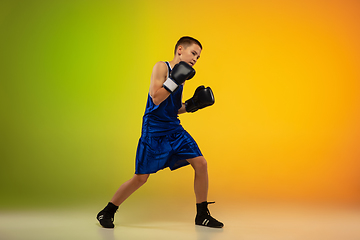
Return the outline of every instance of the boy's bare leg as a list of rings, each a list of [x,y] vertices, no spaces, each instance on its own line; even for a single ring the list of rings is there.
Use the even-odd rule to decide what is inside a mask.
[[[103,210],[98,213],[97,218],[101,225],[106,228],[114,228],[114,224],[113,223],[114,219],[114,215],[118,208],[120,204],[124,202],[128,197],[144,184],[145,184],[149,176],[149,174],[135,174],[131,179],[122,184],[116,192],[111,200],[108,204]]]
[[[200,156],[195,158],[186,160],[190,163],[193,168],[195,172],[194,181],[194,190],[196,198],[196,203],[201,203],[207,201],[208,189],[209,182],[208,177],[207,163],[206,159],[202,156]]]
[[[117,206],[118,206],[124,202],[128,197],[143,185],[145,184],[149,176],[149,174],[135,174],[132,178],[121,185],[115,193],[110,202]]]
[[[210,211],[208,209],[208,205],[215,202],[207,203],[208,187],[209,183],[208,176],[207,163],[204,157],[201,156],[191,159],[186,160],[191,164],[194,169],[195,173],[194,182],[194,189],[196,197],[196,202],[197,212],[195,220],[195,224],[198,225],[216,228],[221,228],[225,225],[217,220],[210,215]]]

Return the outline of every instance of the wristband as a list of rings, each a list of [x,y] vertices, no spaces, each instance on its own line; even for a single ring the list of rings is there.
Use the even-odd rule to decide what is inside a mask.
[[[172,93],[178,88],[178,84],[177,84],[170,78],[166,78],[168,79],[164,82],[163,87],[167,90]]]

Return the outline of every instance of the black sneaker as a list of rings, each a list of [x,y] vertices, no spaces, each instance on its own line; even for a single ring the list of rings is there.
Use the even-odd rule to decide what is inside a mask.
[[[97,219],[102,227],[107,228],[114,228],[114,223],[113,225],[114,219],[114,214],[112,214],[106,211],[103,210],[99,212],[97,216]]]
[[[221,222],[220,222],[214,218],[210,215],[203,215],[201,216],[197,215],[195,219],[195,224],[198,225],[214,228],[221,228],[225,225]]]
[[[220,222],[214,218],[210,215],[210,211],[208,209],[208,204],[212,204],[216,202],[203,202],[197,204],[197,214],[195,220],[195,224],[198,225],[210,227],[215,228],[221,228],[225,225],[221,222]]]

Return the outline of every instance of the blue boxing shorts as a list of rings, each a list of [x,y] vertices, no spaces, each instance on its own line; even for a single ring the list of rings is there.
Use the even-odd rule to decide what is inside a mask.
[[[188,159],[194,158],[202,155],[202,154],[197,144],[190,134],[184,130],[181,131],[161,136],[150,136],[146,135],[141,137],[139,140],[136,157],[136,167],[135,174],[148,174],[155,173],[160,170],[169,167],[172,171],[189,164]]]

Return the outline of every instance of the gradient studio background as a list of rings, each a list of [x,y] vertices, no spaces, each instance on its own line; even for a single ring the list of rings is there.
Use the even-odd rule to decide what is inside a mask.
[[[147,96],[151,71],[155,61],[172,59],[174,45],[180,36],[189,35],[198,38],[204,46],[201,58],[196,66],[197,76],[186,84],[184,99],[191,97],[196,87],[202,84],[212,87],[217,102],[214,106],[195,113],[181,116],[182,124],[196,139],[209,163],[210,181],[210,200],[235,202],[244,199],[284,200],[314,202],[353,203],[358,204],[360,199],[360,147],[360,69],[360,2],[353,0],[321,1],[317,0],[287,1],[276,0],[264,1],[139,1],[6,1],[0,3],[0,43],[1,165],[0,170],[1,208],[71,205],[97,202],[102,207],[111,197],[120,184],[132,176],[134,169],[134,158]],[[133,196],[133,200],[164,199],[193,201],[193,170],[189,167],[172,172],[165,170],[151,177],[148,183]]]

